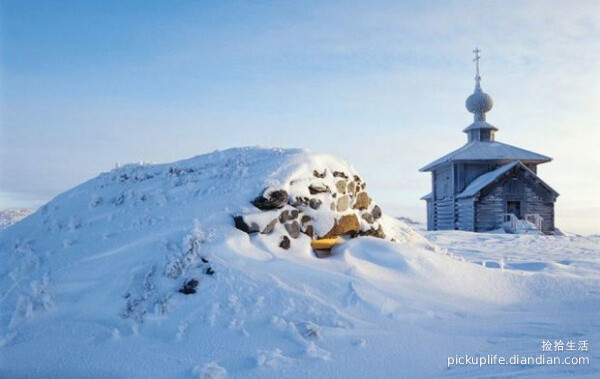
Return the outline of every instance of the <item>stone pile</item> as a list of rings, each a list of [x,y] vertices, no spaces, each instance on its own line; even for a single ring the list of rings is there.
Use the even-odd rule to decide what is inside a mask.
[[[278,238],[279,247],[289,249],[293,241],[304,235],[313,240],[339,237],[354,238],[360,236],[372,236],[385,239],[385,234],[379,222],[382,215],[381,209],[371,198],[366,190],[366,184],[359,176],[340,171],[325,170],[314,170],[311,177],[295,179],[280,188],[268,188],[251,202],[257,211],[234,216],[235,227],[247,233],[260,233]]]

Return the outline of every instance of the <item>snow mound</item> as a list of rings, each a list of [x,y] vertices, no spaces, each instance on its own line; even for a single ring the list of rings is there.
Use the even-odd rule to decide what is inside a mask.
[[[0,354],[3,358],[0,377],[332,377],[391,377],[446,373],[446,357],[481,345],[502,338],[502,325],[511,328],[503,312],[514,307],[527,316],[527,307],[543,304],[538,312],[520,319],[523,326],[552,310],[557,317],[592,317],[592,313],[577,315],[555,304],[566,299],[592,309],[597,299],[598,276],[596,270],[583,276],[538,273],[525,274],[492,269],[458,259],[432,244],[404,222],[375,212],[376,203],[355,197],[338,209],[339,198],[356,188],[355,169],[339,158],[300,150],[241,148],[215,152],[171,164],[123,166],[101,175],[62,194],[20,222],[0,233]],[[359,228],[349,232],[347,242],[334,247],[328,259],[315,258],[310,239],[327,235],[342,216],[360,216]],[[274,210],[260,210],[253,204],[268,201],[271,192],[285,190],[284,204]],[[303,226],[295,239],[286,225],[301,218],[308,214],[314,233],[311,237]],[[253,216],[266,219],[255,221],[260,230],[248,233],[234,227],[236,214],[251,228]],[[535,326],[554,336],[562,320]],[[572,334],[595,336],[598,328],[571,330]],[[490,325],[497,331],[494,337],[478,335]],[[272,220],[279,220],[271,233],[260,233]],[[386,238],[364,235],[381,228]],[[288,250],[280,245],[283,235],[291,239]],[[317,210],[309,205],[312,197],[322,201]],[[322,185],[322,192],[309,190],[314,183]],[[263,217],[275,210],[277,218]]]

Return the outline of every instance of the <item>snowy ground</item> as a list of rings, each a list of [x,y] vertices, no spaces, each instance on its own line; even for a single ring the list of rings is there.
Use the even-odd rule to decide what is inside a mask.
[[[569,275],[581,277],[592,277],[600,271],[600,236],[582,236],[576,235],[554,236],[517,235],[500,233],[474,233],[454,231],[423,232],[427,239],[437,245],[444,248],[453,255],[470,262],[492,268],[530,272],[541,272],[558,275]]]
[[[235,149],[160,166],[128,166],[106,173],[63,194],[26,219],[0,233],[0,377],[89,377],[132,378],[245,377],[270,378],[322,377],[353,378],[424,377],[599,376],[600,244],[597,237],[559,237],[415,231],[405,222],[384,216],[386,232],[395,242],[368,237],[357,238],[335,248],[330,258],[316,259],[304,235],[288,250],[281,250],[263,235],[249,235],[233,228],[230,214],[244,210],[250,199],[267,186],[284,183],[317,165],[333,168],[346,164],[334,158],[292,150]],[[521,365],[448,367],[448,356],[467,355],[574,356],[590,357],[589,366],[543,366]],[[588,341],[589,351],[542,353],[542,340]],[[190,278],[199,278],[198,293],[186,296],[177,291]],[[209,266],[216,274],[204,274]]]

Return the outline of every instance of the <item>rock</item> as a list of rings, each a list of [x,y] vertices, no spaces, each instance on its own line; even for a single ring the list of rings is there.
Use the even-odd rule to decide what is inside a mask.
[[[310,198],[309,204],[310,208],[316,210],[321,206],[322,202],[321,200],[312,198],[311,200]]]
[[[346,180],[340,180],[336,182],[336,184],[337,192],[341,194],[346,194],[347,187],[347,183]]]
[[[362,210],[367,209],[370,204],[371,200],[367,193],[365,192],[360,192],[357,196],[353,208],[356,209]]]
[[[361,236],[371,236],[379,238],[385,238],[385,235],[381,226],[379,226],[378,229],[376,229],[372,228],[366,231],[363,231],[358,234]]]
[[[247,233],[249,232],[249,225],[246,224],[242,216],[233,216],[234,222],[235,227],[239,230],[243,231]]]
[[[211,268],[213,267],[209,267],[204,270],[204,274],[211,276],[214,275],[215,271]]]
[[[288,193],[284,190],[275,190],[277,191],[272,191],[264,196],[260,196],[254,199],[252,203],[253,205],[262,210],[270,210],[282,208],[286,204],[288,200]]]
[[[285,210],[281,213],[279,217],[279,221],[282,223],[284,223],[290,220],[293,220],[297,218],[299,213],[298,210],[295,209],[290,211],[289,210]]]
[[[365,190],[366,186],[366,182],[363,182],[361,185],[362,190]]]
[[[299,237],[300,233],[300,226],[298,222],[296,221],[291,222],[293,223],[287,223],[284,225],[288,233],[291,237],[295,239]]]
[[[340,220],[335,220],[334,225],[330,231],[323,238],[328,238],[345,234],[354,233],[360,232],[360,224],[358,218],[355,214],[341,216]]]
[[[375,205],[371,213],[371,216],[372,214],[374,220],[378,220],[382,215],[382,212],[379,206],[377,205]]]
[[[308,206],[309,202],[309,198],[307,197],[297,197],[296,196],[295,201],[292,205],[292,206],[297,207],[304,206]]]
[[[314,234],[314,229],[312,225],[307,225],[303,232],[303,233],[312,238]]]
[[[330,205],[330,209],[333,211],[336,210],[336,203],[334,202],[333,201]]]
[[[307,215],[303,215],[301,218],[301,224],[304,224],[312,220],[312,217],[311,217]]]
[[[348,195],[344,195],[339,198],[337,202],[337,206],[336,208],[338,212],[342,212],[346,211],[349,207],[349,197]]]
[[[338,171],[334,171],[333,176],[336,177],[340,177],[346,179],[348,179],[348,176],[343,172]]]
[[[324,178],[326,175],[327,170],[325,170],[321,173],[320,173],[316,170],[314,170],[313,173],[314,176],[318,178]]]
[[[355,196],[356,192],[356,183],[352,181],[353,182],[348,183],[347,187],[347,191],[351,196]]]
[[[184,285],[179,291],[179,292],[187,295],[196,293],[196,289],[199,283],[200,282],[196,279],[192,279],[188,281],[187,281]]]
[[[361,215],[361,216],[367,223],[371,224],[375,221],[374,218],[371,213],[366,212]]]
[[[309,191],[311,195],[315,195],[316,194],[329,192],[330,190],[328,186],[322,183],[320,184],[311,184],[309,187]]]
[[[360,183],[362,181],[360,177],[358,175],[354,175],[353,177],[355,182]]]
[[[283,236],[279,245],[281,248],[286,249],[286,250],[290,248],[291,244],[291,240],[287,236]]]
[[[272,233],[274,229],[278,222],[278,219],[273,219],[261,232],[261,234],[268,234]]]
[[[260,231],[260,226],[253,222],[249,225],[245,222],[242,216],[234,216],[234,219],[235,227],[240,230],[250,234],[251,233],[255,233]]]

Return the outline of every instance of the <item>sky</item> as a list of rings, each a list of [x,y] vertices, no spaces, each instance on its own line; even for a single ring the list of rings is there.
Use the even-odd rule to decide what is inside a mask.
[[[168,162],[234,146],[300,147],[341,156],[353,164],[367,181],[372,195],[387,213],[425,220],[425,203],[418,198],[430,191],[430,174],[417,172],[420,167],[466,143],[466,135],[461,131],[473,121],[463,103],[474,87],[473,48],[480,47],[482,87],[494,100],[494,107],[488,114],[488,121],[499,128],[497,140],[550,156],[555,160],[539,167],[538,175],[560,193],[556,206],[556,226],[565,231],[585,234],[600,233],[600,1],[313,1],[291,2],[251,1],[22,1],[2,0],[0,10],[1,52],[0,81],[0,207],[38,207],[65,190],[113,168],[117,162]]]

